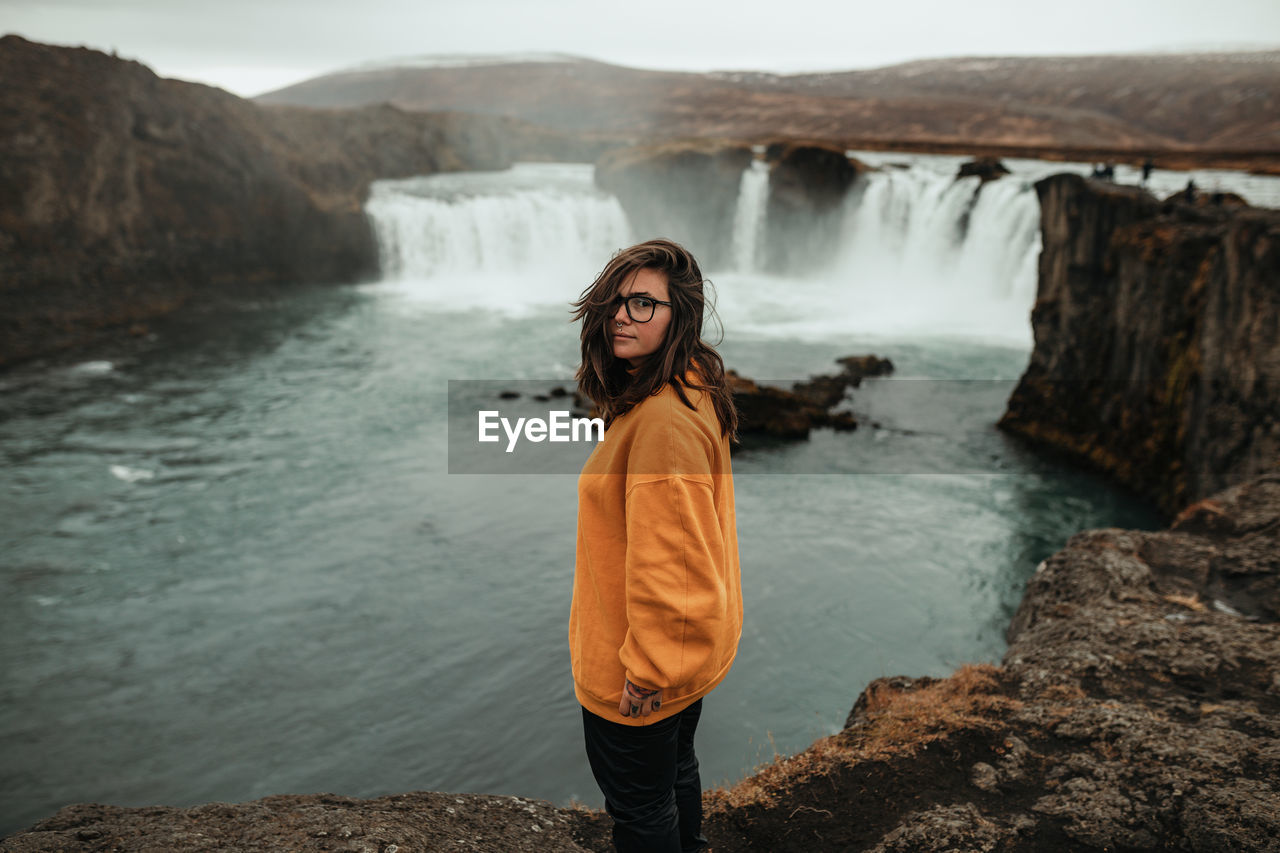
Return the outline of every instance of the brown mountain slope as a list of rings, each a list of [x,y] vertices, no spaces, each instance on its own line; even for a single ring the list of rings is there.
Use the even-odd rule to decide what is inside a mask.
[[[1108,149],[1280,151],[1280,51],[1259,53],[931,60],[866,71],[785,76],[750,72],[684,73],[631,69],[581,59],[440,67],[408,65],[334,73],[258,97],[260,102],[323,106],[352,106],[387,101],[407,110],[454,110],[512,115],[541,124],[582,133],[631,136],[727,136],[748,139],[782,135],[844,140]]]
[[[833,74],[800,75],[775,79],[773,87],[799,92],[814,91],[829,95],[893,98],[914,96],[963,97],[1100,113],[1170,139],[1197,146],[1224,148],[1280,148],[1280,51],[1261,52],[1037,58],[1011,57],[924,60],[880,69]]]

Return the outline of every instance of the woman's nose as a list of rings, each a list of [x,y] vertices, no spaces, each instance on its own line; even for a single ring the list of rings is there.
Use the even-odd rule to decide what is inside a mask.
[[[627,324],[631,322],[626,310],[625,303],[620,301],[614,316],[615,323]]]

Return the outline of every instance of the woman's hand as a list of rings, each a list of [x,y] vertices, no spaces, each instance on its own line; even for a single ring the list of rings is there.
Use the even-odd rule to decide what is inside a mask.
[[[620,715],[632,717],[648,716],[653,712],[659,710],[661,705],[661,690],[648,690],[635,685],[625,678],[619,708]]]

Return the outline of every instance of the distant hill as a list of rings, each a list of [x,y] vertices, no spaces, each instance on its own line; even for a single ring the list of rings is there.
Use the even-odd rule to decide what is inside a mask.
[[[333,107],[388,102],[407,110],[454,110],[515,116],[539,124],[590,135],[645,137],[719,136],[746,139],[785,136],[843,141],[1058,148],[1173,151],[1280,152],[1280,51],[1066,57],[1002,57],[925,60],[872,70],[790,75],[749,72],[684,73],[643,70],[554,55],[470,60],[424,58],[330,74],[259,96],[260,103]]]

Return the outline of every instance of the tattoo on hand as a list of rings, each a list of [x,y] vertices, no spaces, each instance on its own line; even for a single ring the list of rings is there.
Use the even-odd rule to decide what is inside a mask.
[[[662,689],[649,689],[638,686],[625,677],[621,700],[619,704],[619,712],[625,716],[636,717],[643,715],[647,716],[661,707]]]
[[[660,692],[660,690],[654,689],[652,690],[639,687],[626,679],[625,682],[625,689],[627,693],[631,698],[642,701],[650,696]]]

